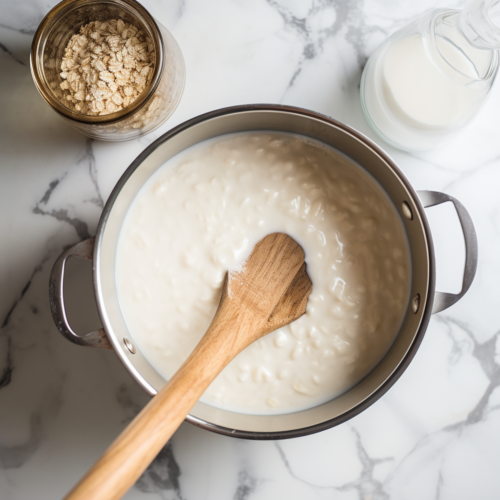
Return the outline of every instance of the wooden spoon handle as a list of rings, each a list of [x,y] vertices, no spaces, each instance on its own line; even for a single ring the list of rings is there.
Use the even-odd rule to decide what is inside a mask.
[[[224,344],[228,334],[221,335],[220,326],[215,320],[201,341],[186,361],[164,387],[144,408],[112,444],[99,460],[67,495],[65,500],[116,500],[121,498],[136,481],[160,451],[179,426],[199,398],[232,357],[235,353],[224,353]]]
[[[305,269],[303,250],[293,239],[281,232],[267,236],[256,245],[245,265],[239,271],[226,275],[219,306],[208,330],[190,356],[165,386],[138,415],[76,486],[65,498],[69,500],[118,500],[135,482],[159,452],[178,427],[199,398],[224,367],[244,348],[267,333],[294,320],[304,314],[308,296],[312,286]]]

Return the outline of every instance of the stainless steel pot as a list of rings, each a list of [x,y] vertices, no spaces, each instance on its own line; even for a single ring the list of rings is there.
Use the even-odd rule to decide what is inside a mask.
[[[410,246],[412,275],[410,299],[402,327],[390,350],[373,371],[349,391],[326,403],[310,409],[282,415],[261,416],[241,414],[223,410],[198,402],[187,417],[187,421],[206,429],[235,437],[257,439],[276,439],[301,436],[320,431],[342,423],[356,415],[378,400],[399,378],[413,358],[423,338],[431,314],[450,307],[464,295],[472,283],[477,268],[477,242],[472,220],[462,204],[452,197],[441,193],[426,191],[416,193],[392,160],[375,144],[358,132],[347,126],[314,112],[286,106],[266,105],[250,105],[226,108],[205,114],[188,121],[169,131],[148,147],[130,166],[116,185],[103,211],[95,238],[81,242],[63,253],[54,265],[50,280],[50,301],[53,316],[59,330],[65,337],[76,344],[114,350],[129,372],[150,395],[155,395],[165,382],[133,344],[118,302],[115,278],[115,258],[119,233],[126,214],[134,198],[149,177],[168,160],[183,150],[200,142],[223,134],[256,130],[271,130],[301,134],[316,139],[341,151],[368,171],[379,183],[392,201],[402,220]],[[466,258],[462,289],[459,294],[435,292],[435,277],[433,244],[424,208],[451,201],[456,208],[465,238]],[[65,263],[70,255],[93,260],[93,279],[96,298],[103,328],[83,336],[76,335],[69,325],[64,307],[63,282]]]

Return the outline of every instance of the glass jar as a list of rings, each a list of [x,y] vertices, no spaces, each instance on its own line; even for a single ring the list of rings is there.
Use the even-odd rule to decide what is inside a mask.
[[[361,82],[361,102],[366,118],[374,130],[387,142],[400,149],[412,151],[429,150],[445,143],[473,118],[484,102],[496,77],[499,65],[500,25],[494,23],[500,19],[500,0],[473,0],[468,2],[462,11],[440,9],[427,12],[393,35],[372,54],[365,67]]]
[[[182,54],[175,40],[168,30],[153,18],[143,6],[134,0],[64,0],[55,6],[42,21],[35,34],[31,50],[30,63],[33,80],[39,92],[48,104],[71,126],[88,137],[109,141],[123,141],[143,136],[163,124],[177,108],[183,93],[185,82],[185,67]],[[105,115],[86,115],[68,107],[64,92],[60,86],[64,79],[60,76],[62,59],[69,40],[83,26],[93,21],[105,21],[110,19],[120,19],[137,27],[149,37],[153,46],[154,62],[153,76],[142,93],[129,105],[121,110]]]

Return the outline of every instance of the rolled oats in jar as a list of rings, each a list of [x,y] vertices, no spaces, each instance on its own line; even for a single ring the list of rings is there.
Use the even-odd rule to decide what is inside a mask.
[[[93,0],[65,0],[59,4],[44,18],[35,35],[31,55],[31,65],[34,82],[43,98],[74,128],[86,135],[97,139],[115,141],[126,140],[142,136],[160,126],[175,110],[183,93],[185,78],[184,62],[179,47],[171,34],[134,0],[114,0],[104,3]]]

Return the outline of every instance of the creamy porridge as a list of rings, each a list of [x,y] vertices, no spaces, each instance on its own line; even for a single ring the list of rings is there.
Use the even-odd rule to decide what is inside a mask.
[[[284,413],[318,405],[346,391],[372,370],[385,354],[396,336],[407,307],[410,270],[408,245],[397,212],[377,183],[363,170],[338,152],[309,139],[291,134],[254,132],[223,136],[191,148],[170,160],[151,177],[134,200],[121,230],[117,260],[117,284],[122,310],[135,343],[147,359],[165,379],[169,379],[191,352],[208,327],[216,310],[225,272],[243,262],[257,242],[271,232],[285,232],[301,244],[305,252],[308,273],[313,283],[306,314],[293,323],[270,334],[248,347],[228,365],[206,391],[201,400],[214,406],[243,413],[264,414]]]

